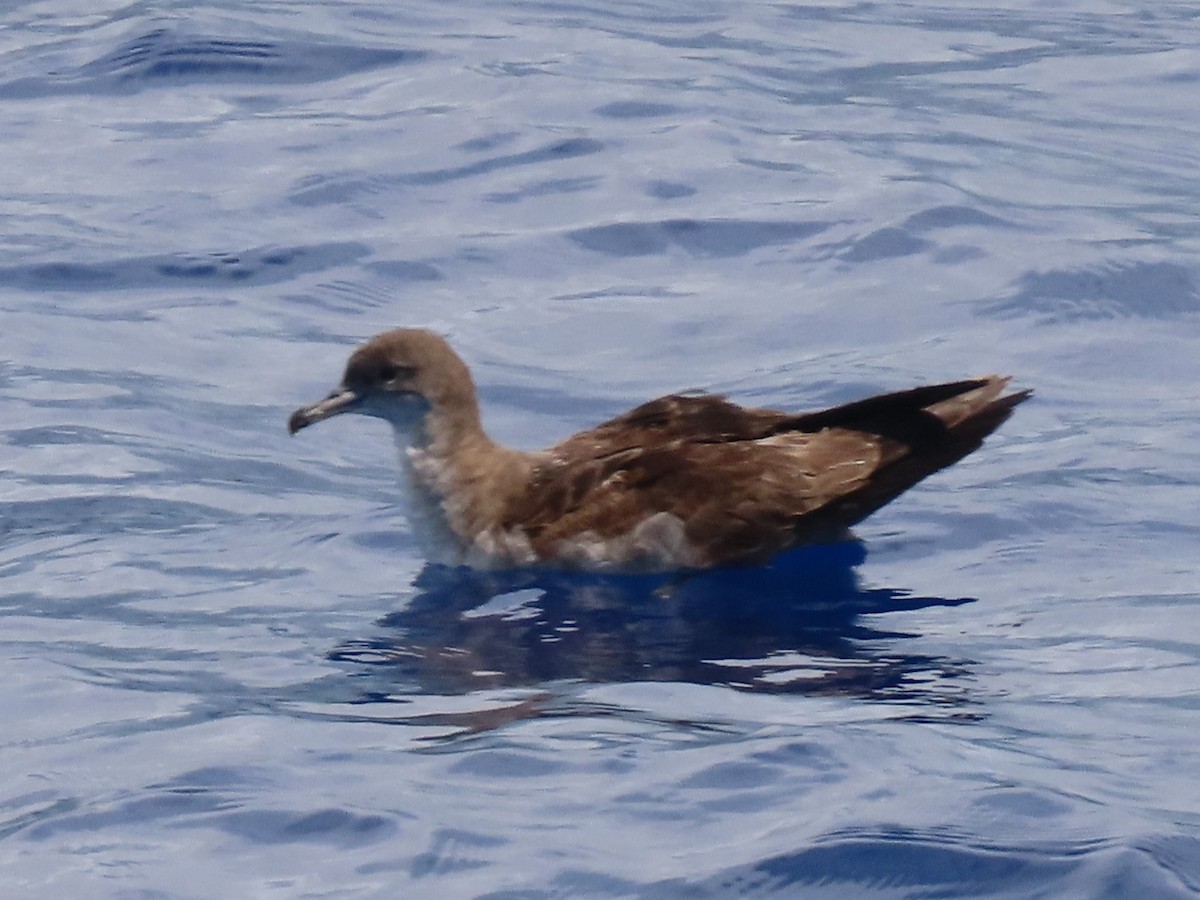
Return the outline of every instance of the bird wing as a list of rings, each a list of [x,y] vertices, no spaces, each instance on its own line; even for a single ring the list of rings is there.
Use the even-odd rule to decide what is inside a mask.
[[[669,513],[683,523],[686,540],[704,564],[771,554],[794,543],[796,521],[833,499],[861,486],[886,456],[884,441],[872,435],[833,428],[809,432],[780,428],[789,416],[770,410],[744,409],[716,396],[672,396],[658,399],[559,445],[536,472],[530,486],[509,516],[510,524],[521,524],[539,555],[553,555],[555,546],[584,535],[605,540],[627,534],[655,513]]]
[[[700,565],[764,558],[796,544],[836,536],[920,480],[974,450],[1030,393],[1000,395],[1008,379],[991,376],[891,393],[805,415],[740,407],[718,396],[668,396],[650,402],[554,447],[510,512],[506,525],[522,527],[539,556],[552,556],[560,543],[584,536],[605,539],[627,534],[656,513],[669,513],[682,523],[686,540]]]

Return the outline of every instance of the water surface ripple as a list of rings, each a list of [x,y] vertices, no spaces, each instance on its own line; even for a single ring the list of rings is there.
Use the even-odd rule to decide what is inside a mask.
[[[1200,761],[1193,732],[1200,694],[1200,425],[1200,218],[1200,13],[1193,4],[575,3],[175,2],[45,0],[0,10],[0,312],[0,719],[0,893],[5,897],[683,898],[1186,897],[1200,894]],[[456,571],[425,565],[402,513],[390,438],[377,422],[339,421],[287,438],[286,413],[330,388],[355,341],[398,323],[446,333],[476,369],[488,426],[500,440],[534,448],[668,390],[708,389],[757,405],[810,408],[928,381],[1001,370],[1037,393],[981,452],[872,517],[852,543],[796,552],[761,570],[672,579]]]

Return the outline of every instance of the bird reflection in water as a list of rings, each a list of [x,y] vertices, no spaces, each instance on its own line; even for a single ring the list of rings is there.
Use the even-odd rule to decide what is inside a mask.
[[[513,689],[534,689],[485,712],[420,713],[405,722],[464,726],[469,731],[488,730],[516,719],[558,714],[564,686],[641,682],[676,682],[771,694],[836,695],[900,702],[943,715],[965,706],[964,661],[901,652],[904,639],[914,635],[884,629],[863,616],[969,603],[967,598],[916,597],[901,589],[861,587],[854,569],[867,555],[859,542],[795,550],[763,568],[715,570],[666,580],[663,576],[610,576],[546,571],[490,572],[427,565],[414,582],[416,594],[405,607],[382,618],[378,636],[345,642],[329,655],[332,659],[356,664],[371,686],[357,701],[413,703],[421,698]]]

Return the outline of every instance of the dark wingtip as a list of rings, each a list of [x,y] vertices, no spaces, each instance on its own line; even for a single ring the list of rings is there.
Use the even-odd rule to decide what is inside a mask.
[[[287,427],[289,435],[294,435],[300,430],[310,424],[306,410],[302,408],[293,412],[289,418],[287,423]]]
[[[999,397],[993,404],[1004,407],[1010,411],[1023,402],[1029,399],[1033,396],[1034,392],[1032,388],[1025,388]]]

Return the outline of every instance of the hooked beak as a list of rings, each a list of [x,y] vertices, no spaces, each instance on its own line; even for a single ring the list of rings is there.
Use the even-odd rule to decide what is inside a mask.
[[[293,412],[288,421],[288,432],[293,435],[303,428],[320,421],[342,413],[349,412],[362,402],[363,396],[348,388],[338,387],[325,398],[311,405],[300,408]]]

